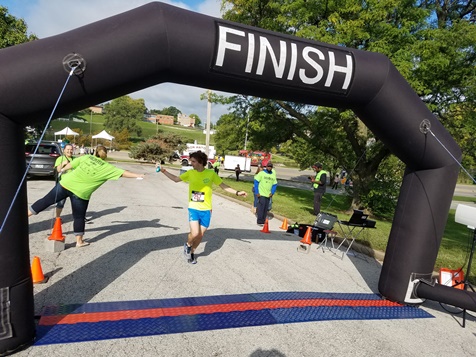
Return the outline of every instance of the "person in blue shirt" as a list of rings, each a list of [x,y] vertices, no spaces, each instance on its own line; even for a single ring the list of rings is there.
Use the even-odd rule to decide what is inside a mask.
[[[277,180],[276,176],[273,171],[273,163],[269,161],[264,169],[254,176],[254,190],[257,194],[258,199],[256,212],[257,218],[257,225],[264,225],[267,216],[270,198],[275,194],[277,187]]]

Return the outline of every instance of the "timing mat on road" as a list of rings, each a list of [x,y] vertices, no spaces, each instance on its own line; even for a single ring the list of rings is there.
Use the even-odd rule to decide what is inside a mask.
[[[316,293],[318,292],[274,292],[261,293],[133,301],[78,304],[44,307],[37,328],[37,339],[34,345],[40,345],[135,337],[200,331],[316,321],[341,320],[402,319],[429,318],[434,316],[419,308],[407,306],[385,300],[376,294]]]

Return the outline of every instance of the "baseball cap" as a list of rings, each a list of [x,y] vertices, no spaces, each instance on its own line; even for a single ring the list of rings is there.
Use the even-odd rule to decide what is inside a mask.
[[[320,162],[316,162],[313,166],[318,168],[322,168],[323,167],[321,163]]]
[[[270,161],[265,165],[268,167],[273,167],[273,163]]]

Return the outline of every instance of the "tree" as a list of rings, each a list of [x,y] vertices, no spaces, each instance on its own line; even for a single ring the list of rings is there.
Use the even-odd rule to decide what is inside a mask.
[[[457,113],[472,117],[471,123],[458,121],[459,128],[449,125],[449,130],[454,135],[474,126],[474,109],[476,89],[476,58],[474,45],[476,41],[476,29],[470,18],[474,11],[476,1],[451,1],[373,0],[366,1],[352,0],[316,1],[307,0],[234,0],[222,2],[226,9],[223,18],[328,43],[382,53],[389,58],[434,113],[448,126]],[[304,168],[319,158],[330,171],[342,167],[351,174],[354,182],[354,206],[364,206],[370,208],[376,203],[368,198],[379,175],[379,167],[384,163],[395,166],[395,170],[386,168],[385,171],[401,177],[401,170],[394,160],[387,160],[391,153],[361,122],[353,113],[347,110],[308,106],[289,102],[260,99],[250,107],[253,114],[259,109],[257,119],[275,135],[286,133],[289,137],[285,147]],[[270,134],[267,140],[276,143],[287,135],[274,139]],[[251,141],[256,142],[256,132],[251,131]]]
[[[27,26],[23,19],[18,19],[8,13],[8,9],[5,7],[0,5],[0,49],[35,40],[37,39],[36,35],[32,34],[29,35],[27,31]],[[32,139],[36,137],[45,130],[45,125],[41,125],[37,124],[24,128],[26,139]]]
[[[217,132],[215,138],[215,145],[218,152],[224,152],[233,151],[241,149],[243,145],[244,139],[243,132],[244,134],[243,125],[243,120],[234,113],[222,115],[217,122]]]
[[[190,114],[190,118],[196,119],[195,120],[195,127],[200,127],[202,123],[201,120],[197,114]]]
[[[130,132],[135,132],[139,137],[142,133],[142,129],[137,123],[142,120],[146,111],[144,100],[140,99],[135,100],[128,96],[124,96],[113,100],[105,105],[104,109],[105,113],[105,120],[104,125],[108,131],[121,131],[125,129]]]
[[[130,135],[128,130],[124,128],[124,129],[120,131],[112,132],[111,135],[114,136],[113,146],[118,149],[121,150],[127,150],[130,148],[131,144],[130,139]]]
[[[177,116],[182,113],[179,109],[173,106],[169,106],[162,109],[158,114],[174,116],[175,120],[177,120]]]
[[[176,150],[181,152],[186,146],[181,137],[174,134],[166,134],[162,131],[158,131],[160,132],[146,141],[131,148],[130,157],[136,159],[141,159],[152,162],[172,161]]]
[[[0,48],[4,48],[27,42],[32,41],[37,39],[36,35],[32,34],[28,34],[27,29],[27,25],[23,19],[19,19],[9,14],[8,13],[8,9],[5,7],[0,5]]]

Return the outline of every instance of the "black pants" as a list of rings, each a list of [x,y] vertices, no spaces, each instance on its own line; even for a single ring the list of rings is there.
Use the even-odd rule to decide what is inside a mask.
[[[319,191],[314,191],[314,215],[316,215],[320,213],[321,204],[321,200],[324,193]]]
[[[32,213],[37,214],[41,212],[50,206],[68,197],[70,197],[72,207],[73,221],[73,229],[75,235],[84,235],[85,225],[85,217],[89,201],[81,199],[75,195],[70,191],[64,188],[58,183],[48,194],[31,205],[31,209]]]
[[[266,219],[269,205],[269,197],[260,196],[258,199],[256,212],[257,218],[257,224],[264,224]]]

